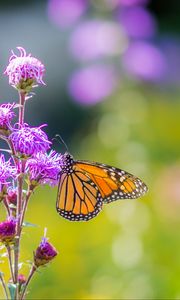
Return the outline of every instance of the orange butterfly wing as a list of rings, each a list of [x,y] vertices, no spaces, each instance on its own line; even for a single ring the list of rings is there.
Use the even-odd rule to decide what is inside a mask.
[[[96,185],[87,174],[77,167],[78,166],[73,165],[71,175],[66,172],[62,173],[60,178],[58,190],[58,194],[56,206],[57,210],[61,216],[72,221],[87,221],[95,216],[99,213],[102,208],[102,203],[101,194]]]
[[[137,198],[145,194],[148,189],[146,185],[140,179],[129,173],[123,170],[103,164],[85,161],[75,161],[69,153],[66,153],[63,157],[63,164],[60,176],[56,206],[57,210],[61,216],[72,221],[87,221],[97,215],[101,211],[103,203],[109,203],[121,199],[132,199]]]
[[[148,189],[144,182],[143,182],[138,178],[131,174],[123,170],[110,166],[104,164],[88,162],[89,161],[75,161],[76,166],[88,175],[98,188],[101,194],[103,203],[109,203],[116,200],[121,199],[132,199],[137,198],[142,196],[146,193]]]

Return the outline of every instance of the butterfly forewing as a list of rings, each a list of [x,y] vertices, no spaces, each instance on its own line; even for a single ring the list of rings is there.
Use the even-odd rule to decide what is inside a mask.
[[[143,182],[138,178],[131,174],[123,170],[110,166],[104,164],[88,162],[89,161],[76,161],[75,163],[87,174],[96,185],[100,191],[102,197],[103,203],[109,203],[116,200],[121,199],[132,199],[137,198],[142,196],[146,193],[148,189],[144,182]]]

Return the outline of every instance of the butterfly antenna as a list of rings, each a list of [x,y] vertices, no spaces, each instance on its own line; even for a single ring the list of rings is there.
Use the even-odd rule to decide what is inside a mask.
[[[55,138],[52,138],[58,141],[58,143],[60,139],[61,142],[65,147],[68,152],[69,152],[67,145],[64,141],[62,137],[58,134],[57,135],[56,133]]]

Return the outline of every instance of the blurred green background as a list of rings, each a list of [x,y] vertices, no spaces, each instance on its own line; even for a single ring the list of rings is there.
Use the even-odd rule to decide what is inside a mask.
[[[30,286],[28,299],[180,299],[180,233],[180,103],[179,99],[180,61],[180,2],[124,0],[72,1],[68,0],[59,8],[61,1],[9,1],[0,1],[0,31],[1,43],[0,52],[1,74],[6,67],[11,49],[21,46],[44,63],[46,67],[46,86],[37,88],[36,94],[28,103],[26,109],[26,121],[33,126],[48,123],[47,133],[52,139],[57,133],[61,135],[68,145],[70,152],[78,159],[86,159],[110,164],[126,170],[140,177],[148,184],[149,193],[141,199],[135,200],[118,201],[105,206],[103,212],[91,221],[83,223],[70,222],[60,217],[56,212],[55,205],[57,188],[43,187],[39,188],[31,199],[26,218],[28,222],[38,224],[38,228],[27,228],[23,236],[21,257],[24,262],[32,259],[33,251],[37,246],[43,234],[44,227],[48,228],[48,236],[60,253],[51,265],[37,273]],[[17,93],[8,84],[7,79],[2,74],[0,84],[0,97],[2,103],[16,101]],[[56,151],[64,153],[64,147],[55,142],[53,147]],[[28,263],[22,266],[22,273],[27,274],[29,267]],[[5,264],[1,261],[2,271],[7,272]]]

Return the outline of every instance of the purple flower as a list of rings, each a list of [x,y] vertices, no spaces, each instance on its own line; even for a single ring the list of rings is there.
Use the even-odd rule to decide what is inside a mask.
[[[54,246],[47,241],[47,238],[43,237],[41,242],[36,251],[34,254],[34,263],[36,267],[38,267],[46,264],[50,262],[58,253]]]
[[[153,82],[157,82],[161,80],[162,80],[166,73],[167,64],[166,62],[166,58],[160,49],[159,49],[155,46],[147,42],[139,41],[135,42],[133,42],[129,47],[123,57],[123,64],[124,68],[128,73],[141,80],[143,80]]]
[[[10,123],[12,119],[15,115],[15,114],[12,110],[13,107],[14,109],[14,102],[13,104],[7,103],[8,104],[4,104],[0,105],[0,133],[7,135],[8,135],[10,127]]]
[[[71,37],[70,46],[72,52],[75,57],[83,61],[87,60],[94,59],[104,56],[113,56],[121,54],[126,49],[127,45],[127,39],[124,33],[119,24],[111,21],[105,21],[98,19],[94,20],[83,22],[76,28]]]
[[[35,155],[39,152],[46,152],[50,147],[51,143],[48,139],[47,135],[46,134],[41,128],[47,125],[45,125],[45,124],[38,127],[30,127],[26,124],[25,124],[19,129],[14,129],[14,130],[9,137],[13,144],[16,152],[22,157],[31,157],[29,156]]]
[[[69,85],[69,89],[71,94],[76,100],[78,102],[85,105],[92,105],[97,103],[101,101],[105,98],[111,95],[117,86],[117,74],[112,66],[104,65],[92,65],[74,73],[70,81]]]
[[[9,76],[9,84],[25,92],[29,92],[32,88],[35,85],[39,83],[45,85],[43,78],[45,72],[45,68],[43,64],[37,59],[31,56],[31,54],[26,55],[26,53],[25,49],[21,47],[17,47],[17,48],[20,52],[20,56],[15,55],[13,51],[12,50],[12,55],[9,60],[9,64],[6,69],[4,73],[5,74]]]
[[[16,233],[16,220],[14,218],[10,217],[5,221],[0,223],[0,241],[6,244],[7,244],[13,241],[14,238]]]
[[[43,184],[56,185],[58,180],[58,176],[60,172],[61,168],[61,159],[62,161],[61,155],[52,150],[51,150],[49,154],[45,153],[37,153],[37,155],[27,161],[27,172],[29,172],[29,179],[31,183],[35,185],[39,184]]]
[[[71,25],[77,21],[86,10],[87,8],[88,1],[82,0],[49,0],[48,5],[48,10],[49,18],[56,24],[61,27],[67,27]]]
[[[14,168],[11,164],[11,159],[10,159],[7,161],[5,161],[5,158],[3,154],[1,154],[0,157],[0,193],[2,193],[4,189],[3,188],[4,186],[9,184],[9,180],[10,178],[14,178],[16,176],[16,172],[15,167]]]

